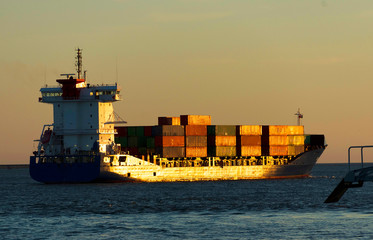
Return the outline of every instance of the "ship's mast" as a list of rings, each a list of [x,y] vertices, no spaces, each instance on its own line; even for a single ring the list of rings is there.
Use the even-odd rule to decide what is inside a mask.
[[[297,116],[297,125],[300,126],[301,124],[301,119],[303,118],[303,114],[301,114],[300,109],[299,107],[297,113],[294,114]]]
[[[75,51],[77,51],[77,55],[76,60],[77,58],[76,64],[78,76],[78,79],[81,79],[82,67],[82,49],[79,48]]]

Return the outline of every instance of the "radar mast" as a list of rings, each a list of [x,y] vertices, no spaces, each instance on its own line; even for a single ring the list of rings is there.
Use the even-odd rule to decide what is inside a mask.
[[[76,78],[81,79],[82,67],[82,49],[78,48],[77,50],[76,48],[77,54],[76,60],[77,59],[75,66],[76,64],[77,69],[78,77]]]
[[[303,118],[303,114],[301,114],[300,109],[299,107],[298,110],[295,114],[297,117],[297,125],[300,126],[301,124],[301,119]]]

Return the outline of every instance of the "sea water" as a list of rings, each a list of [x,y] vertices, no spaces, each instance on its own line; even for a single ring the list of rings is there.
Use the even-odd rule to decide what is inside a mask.
[[[0,169],[0,239],[358,239],[373,239],[373,183],[368,182],[361,188],[349,189],[338,203],[324,204],[324,201],[345,175],[348,169],[346,164],[317,164],[314,168],[311,177],[300,179],[227,181],[207,182],[138,183],[92,184],[69,184],[49,185],[36,182],[29,177],[28,168],[14,169]]]

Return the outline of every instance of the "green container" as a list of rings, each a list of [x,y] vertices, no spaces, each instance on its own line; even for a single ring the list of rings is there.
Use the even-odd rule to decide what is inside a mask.
[[[311,135],[305,135],[305,139],[304,144],[306,145],[310,145],[311,143]]]
[[[135,136],[140,137],[144,136],[144,131],[145,133],[144,128],[146,127],[142,126],[130,126],[132,127],[128,127],[128,136]]]
[[[121,147],[128,147],[128,138],[126,137],[117,137],[119,138],[115,138],[115,142],[121,145]]]
[[[136,136],[129,136],[128,139],[128,147],[146,147],[147,145],[147,138],[149,137],[143,137],[145,136],[140,137]]]
[[[153,137],[147,137],[146,142],[146,147],[149,148],[153,148],[154,150],[155,146],[155,138]]]
[[[236,136],[236,125],[210,125],[212,126],[207,126],[207,131],[208,135],[215,136]]]

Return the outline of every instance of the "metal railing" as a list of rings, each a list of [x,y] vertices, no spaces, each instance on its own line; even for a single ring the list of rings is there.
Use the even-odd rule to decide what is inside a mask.
[[[364,146],[350,146],[348,149],[348,165],[349,171],[351,171],[350,166],[350,155],[351,149],[359,148],[361,152],[361,168],[365,167],[364,166],[364,161],[363,163],[364,155],[364,148],[373,148],[373,145],[368,145]]]

